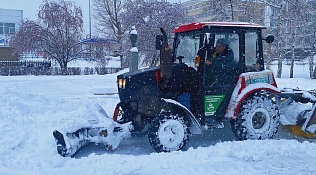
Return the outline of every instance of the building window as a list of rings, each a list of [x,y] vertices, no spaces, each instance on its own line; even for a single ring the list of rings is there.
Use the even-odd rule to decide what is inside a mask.
[[[0,34],[3,34],[3,23],[0,23]]]
[[[0,34],[14,34],[15,32],[15,23],[0,23]]]
[[[4,27],[4,33],[7,34],[9,33],[9,27],[5,26]]]
[[[11,34],[15,34],[15,28],[10,28],[9,33]]]

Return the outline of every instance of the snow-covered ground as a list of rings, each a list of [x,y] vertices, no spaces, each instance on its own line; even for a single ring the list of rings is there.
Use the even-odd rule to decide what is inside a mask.
[[[90,68],[100,67],[100,64],[96,61],[91,61],[87,59],[83,59],[79,58],[80,59],[76,59],[68,63],[68,67],[79,67],[83,69],[87,67]],[[120,57],[106,56],[105,55],[106,65],[103,67],[107,67],[111,68],[115,67],[118,68],[121,66]],[[34,55],[29,54],[25,56],[20,60],[31,61],[48,61],[42,57]],[[53,66],[58,66],[58,64],[56,60],[53,60],[52,62]]]
[[[96,61],[91,61],[82,59],[78,59],[70,62],[69,63],[68,67],[74,67],[87,68],[85,67],[93,68],[98,67],[100,66],[98,62]],[[105,58],[107,65],[104,66],[107,67],[115,67],[119,68],[121,66],[120,57],[106,56],[105,57]]]
[[[294,66],[293,73],[295,78],[309,78],[309,71],[308,64],[306,63],[304,64],[297,64]],[[282,78],[289,78],[290,76],[290,65],[283,64],[282,67]],[[274,65],[271,65],[271,69],[274,73],[276,77],[277,74],[277,64],[275,61]]]
[[[102,146],[96,146],[92,145],[81,152],[74,158],[65,158],[58,155],[52,133],[54,129],[65,128],[76,128],[85,124],[85,118],[96,115],[95,106],[100,105],[104,108],[108,115],[112,116],[115,105],[119,102],[118,95],[93,95],[103,93],[112,94],[116,92],[116,74],[110,75],[68,76],[28,76],[0,77],[0,175],[6,175],[69,174],[73,175],[92,174],[198,174],[316,174],[316,168],[314,164],[316,157],[316,143],[308,141],[295,140],[290,137],[283,137],[279,134],[274,140],[262,140],[236,141],[232,133],[225,138],[221,136],[231,129],[208,131],[202,136],[193,136],[186,151],[179,151],[168,153],[155,153],[149,144],[146,135],[141,133],[123,141],[117,150],[111,151],[102,150]],[[287,78],[276,79],[280,88],[287,87],[306,89],[316,89],[316,80],[307,79],[308,75],[304,74],[305,68],[297,72],[299,78],[291,79]]]

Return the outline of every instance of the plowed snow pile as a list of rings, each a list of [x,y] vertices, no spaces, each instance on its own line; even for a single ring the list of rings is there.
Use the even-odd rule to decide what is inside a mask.
[[[74,130],[90,124],[86,120],[93,117],[106,123],[104,119],[96,113],[95,105],[101,105],[111,117],[115,106],[119,102],[118,95],[97,96],[93,93],[111,93],[116,92],[116,75],[110,75],[102,76],[94,75],[92,76],[72,76],[41,77],[31,76],[9,77],[0,77],[0,174],[21,174],[25,175],[44,174],[143,174],[314,174],[316,170],[315,164],[316,156],[316,144],[311,142],[301,142],[294,140],[288,140],[238,141],[221,142],[207,147],[190,148],[186,151],[182,151],[167,153],[156,153],[152,152],[145,155],[104,154],[98,155],[94,153],[80,159],[60,157],[57,153],[52,133],[54,129]],[[277,79],[279,87],[302,87],[302,89],[315,89],[316,80],[302,79]]]

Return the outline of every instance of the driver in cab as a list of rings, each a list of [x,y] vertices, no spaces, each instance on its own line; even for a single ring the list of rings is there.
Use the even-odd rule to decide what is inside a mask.
[[[233,68],[234,59],[234,55],[232,51],[229,47],[229,42],[227,39],[221,38],[217,40],[215,50],[212,56],[208,56],[206,60],[205,64],[212,67],[216,69],[229,69]]]

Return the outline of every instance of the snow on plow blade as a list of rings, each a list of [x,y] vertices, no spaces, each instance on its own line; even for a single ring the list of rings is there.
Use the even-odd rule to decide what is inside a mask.
[[[57,149],[58,154],[65,157],[72,157],[81,147],[90,142],[98,144],[103,144],[110,150],[116,149],[119,145],[122,140],[130,135],[131,123],[121,124],[114,122],[110,117],[109,119],[104,110],[99,106],[99,113],[106,117],[101,122],[97,122],[94,120],[88,121],[92,124],[87,127],[83,127],[73,132],[58,131],[58,130],[53,131],[53,135],[56,143]]]

